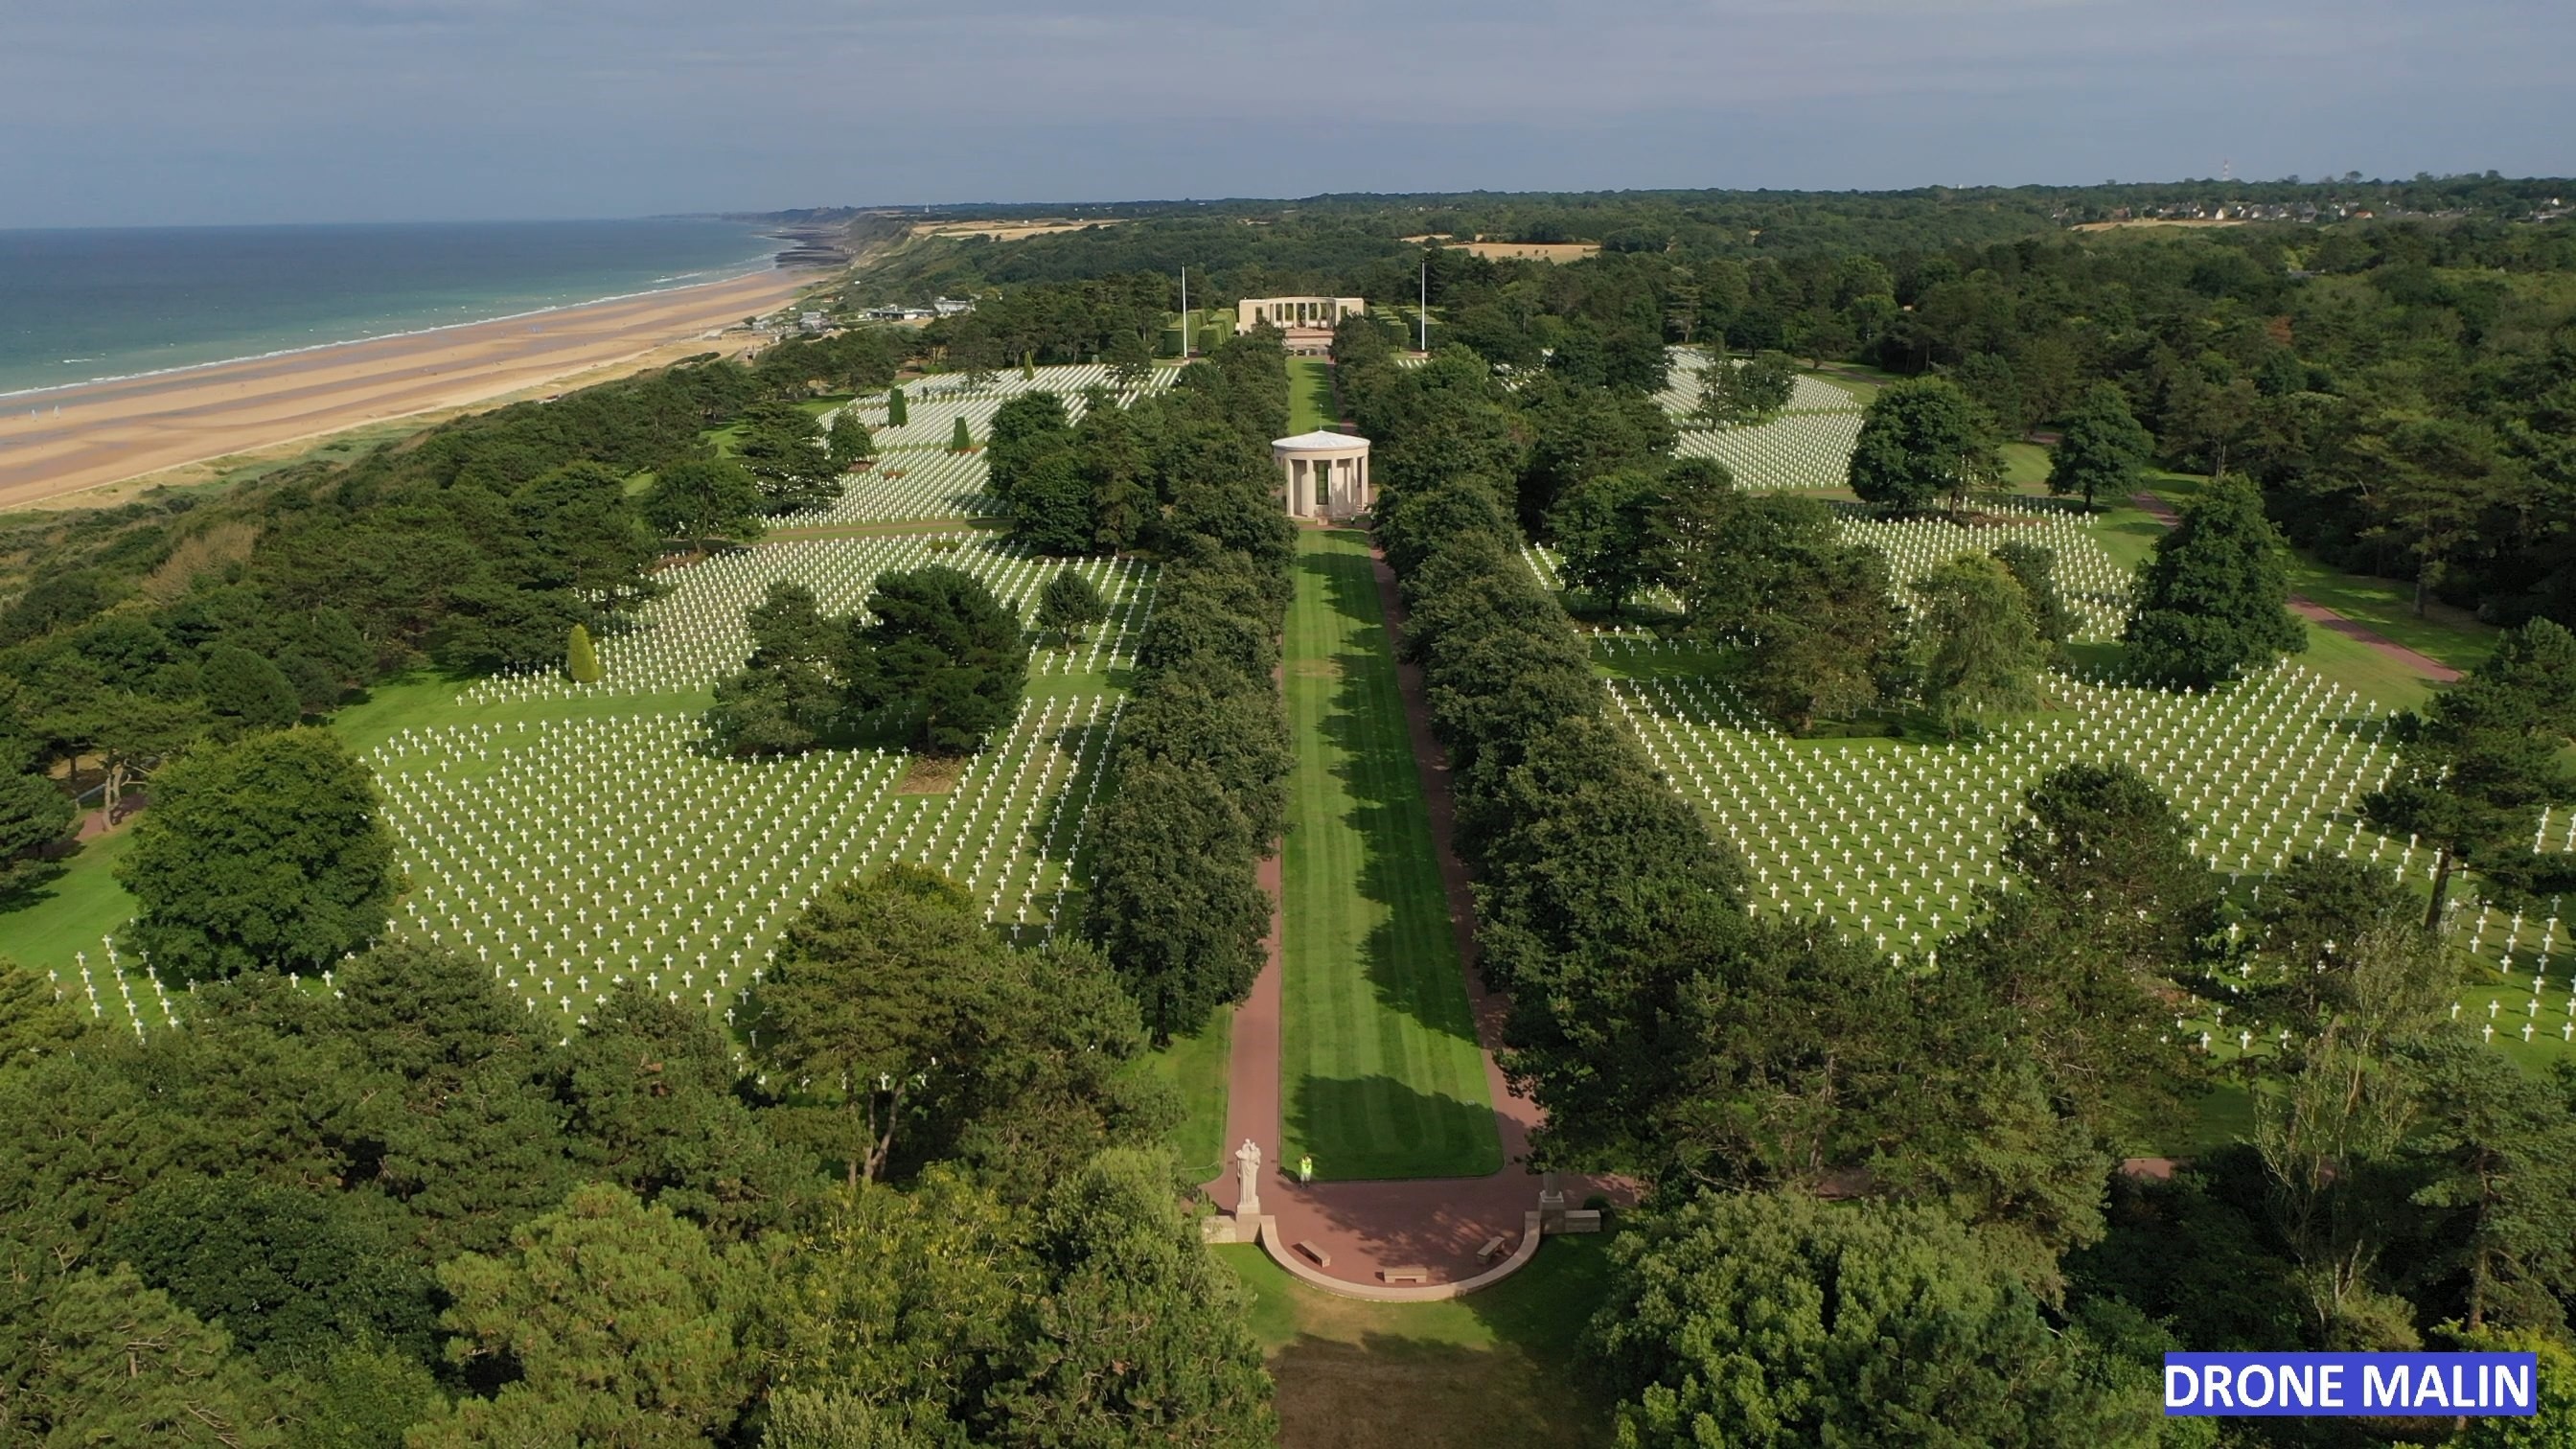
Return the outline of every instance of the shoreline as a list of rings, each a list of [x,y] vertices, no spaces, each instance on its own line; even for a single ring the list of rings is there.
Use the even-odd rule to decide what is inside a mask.
[[[44,409],[23,411],[27,394],[0,404],[0,511],[41,506],[145,477],[441,410],[467,410],[576,376],[597,382],[710,349],[723,331],[835,275],[830,269],[770,268],[720,280],[517,314],[48,390]]]
[[[175,376],[206,369],[231,367],[347,347],[433,335],[440,332],[515,321],[612,303],[655,297],[790,270],[773,264],[757,268],[747,263],[739,273],[720,267],[705,270],[718,273],[703,280],[686,281],[465,320],[356,336],[205,361],[93,377],[75,382],[49,383],[27,388],[0,390],[0,409],[16,405],[19,401],[88,388]]]

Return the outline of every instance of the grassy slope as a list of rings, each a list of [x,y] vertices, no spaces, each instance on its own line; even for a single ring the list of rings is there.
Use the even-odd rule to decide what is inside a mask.
[[[1375,584],[1362,534],[1341,531],[1301,534],[1299,585],[1287,632],[1285,689],[1298,762],[1292,781],[1284,861],[1283,1162],[1312,1151],[1320,1177],[1335,1179],[1484,1174],[1500,1168],[1501,1157]]]
[[[1544,1449],[1607,1442],[1606,1405],[1576,1374],[1577,1336],[1604,1294],[1609,1272],[1605,1238],[1551,1238],[1527,1268],[1492,1288],[1465,1298],[1430,1304],[1377,1304],[1331,1296],[1300,1283],[1252,1246],[1212,1248],[1255,1295],[1250,1321],[1277,1380],[1283,1444],[1288,1449]]]

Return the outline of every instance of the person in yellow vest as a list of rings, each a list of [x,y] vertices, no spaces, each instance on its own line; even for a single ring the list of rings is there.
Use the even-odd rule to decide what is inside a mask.
[[[1298,1167],[1298,1173],[1301,1184],[1310,1183],[1313,1171],[1313,1159],[1310,1153],[1301,1155]]]

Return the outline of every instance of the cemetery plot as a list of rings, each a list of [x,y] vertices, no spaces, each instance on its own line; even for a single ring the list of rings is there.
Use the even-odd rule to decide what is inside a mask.
[[[2300,855],[2328,853],[2369,862],[2417,883],[2430,881],[2433,853],[2367,830],[2356,814],[2362,797],[2384,784],[2397,764],[2388,715],[2314,673],[2287,663],[2222,692],[2198,694],[2127,688],[2097,678],[2053,677],[2062,710],[1999,725],[1981,742],[1933,748],[1874,740],[1794,741],[1701,667],[1705,660],[1636,639],[1606,642],[1613,701],[1664,776],[1748,862],[1753,912],[1817,920],[1902,962],[1936,963],[1940,942],[1971,922],[1977,885],[2009,887],[2001,853],[2027,790],[2052,768],[2075,761],[2122,761],[2161,788],[2192,830],[2191,847],[2246,902],[2267,876]],[[2483,1011],[2522,1042],[2576,1041],[2576,995],[2568,992],[2565,931],[2556,917],[2528,920],[2469,903],[2455,919],[2453,941],[2497,970],[2463,991],[2464,1011]],[[2542,848],[2576,848],[2576,820],[2552,820],[2542,831]]]
[[[1004,402],[1027,391],[1053,391],[1064,400],[1069,417],[1078,421],[1084,406],[1082,393],[1095,386],[1109,389],[1123,404],[1169,387],[1179,371],[1177,366],[1157,366],[1141,388],[1119,388],[1105,363],[1038,367],[1033,378],[1024,378],[1016,367],[1002,369],[988,386],[971,387],[961,375],[943,375],[902,384],[907,402],[907,422],[898,428],[887,423],[889,399],[883,391],[861,398],[821,417],[825,427],[844,410],[852,411],[868,426],[879,449],[947,448],[952,440],[955,419],[965,417],[974,443],[980,445],[989,437],[992,418]]]
[[[826,884],[884,862],[912,861],[945,871],[985,906],[985,917],[1036,941],[1076,918],[1081,855],[1100,772],[1120,711],[1115,697],[1096,692],[1026,702],[1015,725],[978,756],[946,795],[897,794],[905,757],[881,752],[829,752],[782,760],[740,761],[703,754],[696,720],[677,714],[453,725],[405,731],[371,754],[411,886],[388,932],[470,953],[529,1006],[577,1024],[617,982],[639,980],[674,1001],[691,998],[729,1022],[765,969],[783,922]]]
[[[960,520],[999,515],[1002,502],[986,493],[990,471],[982,451],[960,454],[943,447],[933,448],[912,446],[884,450],[864,468],[845,476],[843,496],[826,506],[773,518],[773,527],[790,529],[861,523]]]
[[[1037,593],[1048,579],[1069,566],[1097,586],[1111,607],[1111,618],[1091,631],[1084,647],[1070,654],[1041,646],[1031,665],[1034,673],[1096,673],[1128,659],[1151,608],[1154,567],[1130,558],[1094,558],[1066,561],[1033,557],[993,535],[957,532],[788,541],[722,554],[662,575],[670,591],[644,606],[633,626],[599,641],[603,679],[590,685],[573,682],[553,667],[493,675],[464,688],[459,703],[660,695],[706,689],[739,668],[751,650],[743,617],[773,582],[791,580],[811,588],[826,614],[859,611],[879,575],[939,562],[976,576],[1033,628]]]
[[[1741,486],[1754,489],[1837,489],[1847,486],[1848,463],[1859,433],[1862,406],[1849,392],[1807,374],[1796,375],[1789,407],[1768,423],[1715,430],[1698,423],[1702,374],[1713,362],[1697,348],[1672,348],[1667,386],[1656,398],[1683,431],[1676,448],[1677,457],[1714,459],[1725,464]]]
[[[1873,547],[1887,557],[1898,601],[1911,609],[1918,603],[1912,586],[1942,562],[1962,554],[1989,553],[2015,541],[2038,545],[2054,552],[2052,572],[2062,598],[2076,622],[2075,642],[2116,640],[2124,629],[2130,602],[2131,573],[2100,547],[2094,530],[2095,518],[2036,499],[1983,499],[1976,506],[2007,521],[1957,524],[1940,519],[1881,520],[1858,508],[1845,509],[1838,520],[1845,539]],[[1523,544],[1524,558],[1547,588],[1564,590],[1559,556],[1553,549]],[[1649,606],[1678,612],[1681,603],[1670,591],[1658,589],[1639,597]]]

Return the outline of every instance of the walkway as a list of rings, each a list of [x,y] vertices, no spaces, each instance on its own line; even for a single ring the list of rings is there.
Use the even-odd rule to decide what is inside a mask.
[[[1275,901],[1265,966],[1233,1023],[1225,1171],[1205,1189],[1219,1207],[1231,1213],[1238,1199],[1230,1152],[1248,1137],[1265,1151],[1261,1203],[1286,1243],[1312,1242],[1332,1256],[1326,1277],[1375,1286],[1382,1266],[1423,1266],[1433,1283],[1458,1282],[1484,1271],[1475,1251],[1497,1235],[1517,1241],[1538,1198],[1542,1180],[1521,1166],[1541,1114],[1531,1101],[1511,1095],[1495,1059],[1509,1002],[1484,989],[1475,962],[1474,922],[1468,875],[1453,848],[1454,803],[1446,759],[1432,734],[1420,670],[1397,647],[1398,681],[1415,761],[1420,770],[1443,885],[1507,1166],[1489,1176],[1299,1184],[1278,1160],[1281,1131],[1280,1027],[1282,1015],[1281,861],[1264,861],[1259,880]],[[1373,545],[1370,556],[1391,643],[1399,645],[1405,617],[1391,568]],[[1598,1191],[1626,1201],[1634,1196],[1628,1184],[1561,1178],[1570,1207]]]
[[[2286,600],[2291,611],[2329,630],[2352,639],[2436,683],[2447,684],[2460,680],[2462,672],[2397,642],[2336,611],[2295,593]],[[2179,514],[2159,495],[2144,490],[2131,495],[2131,502],[2166,528],[2180,523]]]

